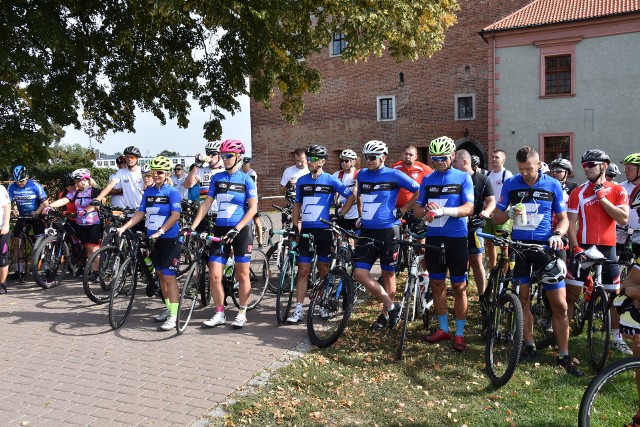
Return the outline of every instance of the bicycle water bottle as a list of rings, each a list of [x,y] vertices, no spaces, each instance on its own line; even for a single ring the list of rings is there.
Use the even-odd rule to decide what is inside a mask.
[[[226,262],[226,264],[224,270],[224,275],[227,277],[231,277],[233,273],[233,269],[234,265],[232,258],[229,257]]]
[[[155,270],[152,262],[150,258],[148,256],[144,258],[144,262],[148,269],[150,273],[153,273]]]
[[[425,293],[427,292],[429,283],[430,281],[428,272],[424,272],[419,274],[418,277],[418,283],[420,288],[420,292],[424,294]]]
[[[592,276],[589,275],[585,280],[584,284],[585,288],[585,300],[590,302],[590,298],[593,290],[594,285]]]

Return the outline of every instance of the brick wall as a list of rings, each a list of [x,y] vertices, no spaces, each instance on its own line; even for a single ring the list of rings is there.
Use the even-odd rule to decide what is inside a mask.
[[[339,168],[337,155],[341,149],[351,148],[360,153],[364,142],[373,139],[383,140],[390,148],[387,164],[399,159],[403,145],[414,143],[425,153],[431,139],[445,134],[456,140],[474,140],[487,147],[487,43],[477,34],[483,28],[529,3],[531,0],[460,0],[461,9],[458,15],[458,23],[447,31],[443,49],[429,58],[422,58],[415,62],[396,63],[387,55],[357,64],[342,62],[341,57],[330,57],[327,50],[307,60],[322,73],[322,88],[319,94],[305,96],[305,113],[298,118],[298,125],[290,125],[281,116],[278,107],[280,100],[278,94],[272,101],[273,109],[268,111],[260,104],[251,101],[251,119],[253,166],[259,176],[259,195],[276,195],[283,170],[293,164],[293,150],[297,147],[304,147],[314,143],[326,145],[332,153],[325,170],[331,173]],[[475,93],[475,120],[456,121],[454,115],[454,94]],[[396,121],[378,123],[376,113],[376,96],[394,95],[396,104]],[[470,72],[465,76],[466,66]]]

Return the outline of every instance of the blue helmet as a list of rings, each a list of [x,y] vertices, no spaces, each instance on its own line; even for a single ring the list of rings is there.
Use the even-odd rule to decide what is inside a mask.
[[[18,181],[20,181],[26,178],[27,178],[28,174],[27,169],[23,166],[21,165],[17,165],[13,170],[13,180]]]

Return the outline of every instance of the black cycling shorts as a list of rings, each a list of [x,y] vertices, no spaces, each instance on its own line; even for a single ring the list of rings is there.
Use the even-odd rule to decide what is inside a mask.
[[[80,240],[84,246],[99,246],[101,241],[103,232],[103,228],[102,224],[84,225],[80,225],[76,224],[74,228],[76,231]]]
[[[360,236],[373,238],[383,243],[381,244],[368,245],[366,240],[357,240],[354,258],[354,268],[370,270],[378,258],[380,258],[380,265],[382,270],[395,272],[398,254],[399,244],[393,243],[394,239],[399,239],[400,234],[398,225],[393,227],[382,229],[362,229]]]
[[[163,275],[171,276],[175,276],[177,271],[180,256],[180,252],[182,244],[179,242],[177,237],[167,238],[161,238],[156,239],[150,258],[156,270],[162,272]]]
[[[445,257],[446,264],[442,264],[439,249],[427,247],[425,254],[425,263],[431,279],[436,280],[445,280],[447,271],[449,272],[451,283],[461,283],[466,281],[466,275],[468,268],[468,259],[469,254],[467,237],[457,237],[431,236],[427,238],[427,244],[438,246],[443,242],[445,249]]]
[[[521,285],[529,285],[536,272],[553,260],[553,256],[547,253],[534,250],[529,250],[525,249],[516,251],[516,259],[513,271],[513,277],[519,281]],[[565,281],[563,280],[555,284],[544,284],[544,291],[550,291],[560,289],[565,287]],[[546,242],[526,240],[522,243],[529,243],[541,245],[545,245],[548,243]]]
[[[318,262],[330,262],[330,257],[332,242],[332,234],[329,228],[303,228],[301,231],[302,234],[312,234],[314,238],[315,251],[318,255]],[[309,239],[299,237],[298,251],[299,255],[298,262],[310,264],[312,262],[313,254],[309,246]]]
[[[33,227],[33,231],[36,236],[43,235],[45,230],[45,226],[44,222],[40,219],[31,219],[19,218],[16,223],[13,230],[13,235],[16,239],[24,230],[27,223],[31,224]]]
[[[233,249],[235,263],[249,263],[251,259],[252,246],[253,240],[250,224],[241,229],[230,245],[223,244],[223,242],[212,242],[210,249],[208,261],[219,263],[225,265],[230,253],[231,249]],[[214,235],[221,238],[234,227],[228,226],[214,226]]]

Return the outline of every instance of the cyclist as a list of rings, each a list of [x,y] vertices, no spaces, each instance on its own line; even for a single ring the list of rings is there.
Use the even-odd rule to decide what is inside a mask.
[[[486,283],[486,275],[483,262],[482,255],[484,251],[484,240],[476,234],[478,229],[482,229],[486,221],[492,214],[496,204],[493,188],[487,177],[479,172],[473,170],[471,164],[473,161],[468,151],[462,149],[457,151],[452,163],[455,168],[469,174],[471,178],[474,189],[474,206],[473,215],[468,224],[468,241],[469,261],[475,280],[479,297],[482,301]]]
[[[399,237],[400,218],[412,207],[418,194],[419,184],[404,173],[384,166],[388,149],[384,141],[372,140],[364,144],[363,151],[367,167],[360,170],[357,182],[357,196],[362,203],[361,236],[375,239],[382,242],[382,245],[367,246],[359,241],[355,248],[354,276],[356,281],[360,283],[383,304],[382,311],[375,323],[372,325],[372,329],[381,329],[388,325],[391,330],[397,324],[401,305],[394,302],[391,296],[395,294],[396,286],[395,266],[399,247],[393,241]],[[411,200],[401,208],[395,208],[399,188],[405,188],[415,193]],[[382,285],[370,275],[371,267],[379,257],[383,277],[386,287]]]
[[[123,191],[119,182],[114,187],[109,193],[111,197],[111,205],[114,206],[120,207],[124,206],[123,197]],[[127,164],[126,159],[124,155],[121,155],[116,158],[116,162],[118,169],[122,169],[127,168]],[[110,175],[109,180],[110,182],[114,177],[117,171]]]
[[[241,171],[251,177],[255,184],[257,190],[257,174],[251,167],[251,157],[243,157],[242,162]],[[258,242],[258,247],[262,248],[264,242],[262,241],[263,237],[263,224],[258,213],[257,212],[253,219],[255,225],[256,235]]]
[[[239,297],[240,309],[232,325],[236,329],[242,328],[246,322],[246,309],[251,289],[250,276],[249,278],[252,244],[252,240],[250,223],[257,211],[257,194],[254,181],[239,169],[245,149],[242,141],[229,139],[222,142],[219,148],[225,171],[212,176],[207,196],[202,203],[192,224],[188,229],[196,229],[215,200],[218,204],[218,213],[214,230],[215,235],[224,236],[222,242],[212,242],[208,261],[211,292],[216,312],[212,318],[203,322],[204,326],[213,327],[226,324],[224,305],[225,296],[222,284],[223,271],[232,248],[235,262],[235,273],[239,286]]]
[[[6,283],[8,274],[9,252],[10,230],[10,218],[11,202],[6,188],[2,185],[0,185],[0,294],[8,293]]]
[[[341,169],[333,173],[333,177],[337,178],[340,181],[350,190],[355,194],[358,171],[356,168],[357,156],[356,152],[350,149],[346,149],[341,151],[339,156]],[[355,224],[360,214],[358,206],[355,202],[346,214],[345,214],[343,219],[338,219],[338,225],[348,230],[355,230]],[[346,200],[346,198],[339,194],[336,194],[337,206],[343,206]]]
[[[295,193],[295,185],[298,178],[309,173],[307,166],[306,156],[305,154],[306,150],[303,148],[298,148],[294,150],[295,164],[284,170],[280,183],[281,187],[281,193],[286,195],[289,191]]]
[[[72,173],[68,173],[63,176],[63,182],[65,189],[57,195],[59,200],[66,196],[67,193],[75,192],[75,181],[73,177]],[[76,212],[76,206],[73,201],[69,201],[64,208],[66,215],[73,214]]]
[[[625,157],[622,162],[624,165],[624,172],[627,180],[619,184],[624,187],[629,197],[629,217],[626,225],[635,230],[640,230],[640,220],[637,209],[640,205],[640,153],[632,153]],[[627,237],[627,232],[620,227],[617,232],[617,246],[621,253]],[[640,245],[633,243],[632,249],[636,257],[640,257]]]
[[[427,165],[417,160],[418,156],[416,146],[412,144],[408,144],[403,149],[403,160],[393,163],[392,168],[399,170],[411,177],[414,180],[420,184],[424,177],[432,173],[433,169]],[[396,207],[402,207],[413,197],[413,193],[401,187],[398,194],[398,198],[396,203]]]
[[[181,213],[181,198],[177,189],[167,183],[172,165],[171,161],[163,156],[158,156],[151,160],[150,165],[153,175],[154,185],[145,190],[139,207],[131,219],[116,231],[120,234],[139,223],[146,215],[146,233],[149,238],[155,240],[150,256],[158,276],[165,301],[166,309],[159,315],[155,317],[155,321],[164,322],[159,329],[163,331],[169,331],[175,328],[179,302],[179,295],[176,277],[176,272],[179,261],[181,245],[178,239],[179,229],[178,223]]]
[[[472,215],[474,208],[474,189],[470,174],[451,167],[456,155],[456,146],[454,141],[445,135],[430,141],[429,152],[436,170],[422,181],[415,211],[417,217],[424,217],[427,224],[427,239],[430,245],[445,245],[446,265],[440,264],[437,250],[428,248],[425,255],[426,265],[430,275],[435,311],[439,326],[437,331],[424,337],[425,342],[433,343],[451,339],[448,322],[445,278],[448,269],[454,295],[455,333],[453,348],[457,351],[463,351],[467,348],[464,336],[468,306],[466,290],[466,273],[469,259],[467,217]],[[470,167],[470,157],[466,151],[466,160]]]
[[[11,201],[16,203],[18,210],[20,216],[35,216],[41,213],[47,203],[48,199],[46,192],[40,184],[34,181],[29,179],[28,171],[24,166],[18,165],[13,170],[12,175],[14,182],[9,185],[8,190],[8,194]],[[23,279],[25,275],[25,263],[23,249],[20,244],[20,236],[26,225],[26,220],[20,217],[14,226],[13,237],[14,258],[17,266],[16,272],[13,274],[12,279]],[[44,223],[40,220],[34,218],[29,220],[33,227],[34,232],[36,236],[44,234]]]
[[[568,200],[568,197],[572,191],[576,188],[578,184],[571,182],[567,180],[569,175],[573,174],[573,168],[571,163],[568,159],[558,158],[549,163],[550,172],[551,176],[560,182],[562,186],[563,191],[566,195],[565,202]]]
[[[196,159],[195,166],[191,169],[184,182],[184,187],[190,189],[196,185],[200,185],[200,201],[204,201],[207,195],[213,178],[216,174],[224,172],[224,168],[220,153],[221,141],[211,141],[206,144],[205,149],[205,155],[197,154]],[[218,204],[214,199],[209,208],[209,214],[215,216],[218,210]],[[208,156],[208,166],[204,167],[205,161]],[[204,224],[198,231],[204,231]]]
[[[91,175],[89,170],[84,168],[74,170],[69,177],[74,181],[74,188],[59,199],[51,203],[44,210],[45,213],[52,209],[58,208],[73,203],[75,208],[75,229],[85,249],[88,259],[95,251],[99,249],[103,228],[98,213],[92,205],[93,200],[98,196],[99,190],[91,185]],[[76,274],[78,275],[82,273],[83,266],[81,266]]]
[[[583,254],[585,249],[593,245],[609,260],[617,262],[615,223],[627,223],[629,209],[627,193],[624,188],[603,178],[610,163],[610,157],[602,150],[592,149],[583,154],[581,160],[583,169],[588,181],[575,189],[571,194],[568,205],[569,233],[569,243],[573,254],[567,278],[567,294],[568,316],[572,316],[575,301],[579,298],[588,270],[577,271],[577,258]],[[604,289],[610,293],[610,298],[619,293],[620,283],[620,272],[618,264],[604,264],[602,268],[602,282]],[[611,309],[611,326],[613,337],[613,348],[625,354],[633,354],[619,332],[619,314]]]
[[[607,168],[607,169],[605,173],[605,179],[610,182],[617,183],[613,180],[615,180],[616,176],[621,174],[621,173],[617,165],[613,163],[611,163]]]
[[[497,225],[503,224],[517,215],[526,215],[526,222],[514,223],[512,237],[515,240],[550,246],[554,251],[563,248],[562,236],[566,234],[568,223],[562,187],[558,181],[540,172],[541,163],[537,152],[532,147],[524,146],[516,154],[516,162],[520,173],[507,180],[504,185],[494,213],[494,220]],[[521,356],[521,361],[530,361],[537,356],[533,335],[533,319],[530,307],[530,287],[532,271],[540,272],[547,282],[555,282],[555,284],[543,284],[546,294],[551,305],[553,329],[555,333],[559,356],[556,362],[573,376],[583,376],[582,372],[574,363],[568,351],[569,325],[567,314],[566,292],[564,279],[566,267],[563,261],[558,258],[555,263],[551,263],[554,257],[548,254],[525,250],[516,259],[513,276],[520,284],[519,298],[522,306],[524,317],[524,334],[525,348]],[[552,212],[557,216],[557,224],[552,232]],[[525,212],[521,208],[524,204]]]
[[[126,208],[137,209],[140,205],[144,189],[144,185],[140,166],[138,166],[138,160],[141,156],[140,150],[136,147],[130,146],[125,148],[124,153],[126,168],[119,169],[113,176],[105,187],[96,198],[96,199],[104,203],[106,195],[110,194],[115,187],[119,186],[122,191],[122,197],[121,202]]]
[[[500,149],[495,149],[491,156],[491,162],[493,169],[487,171],[487,175],[492,185],[495,197],[500,195],[505,181],[513,176],[512,172],[504,168],[504,164],[506,160],[506,154],[504,150]],[[492,218],[488,218],[482,231],[488,234],[499,235],[502,231],[511,229],[511,220],[498,226],[494,223]],[[497,251],[492,242],[487,240],[485,243],[486,245],[489,268],[493,268],[496,264],[497,260]]]
[[[155,185],[154,183],[153,172],[151,169],[150,164],[146,164],[141,166],[141,172],[143,179],[143,183],[145,191],[146,189]]]
[[[480,157],[476,155],[471,155],[471,167],[474,172],[475,173],[479,173],[483,175],[487,175],[488,171],[479,167],[480,165]]]
[[[180,164],[176,164],[174,168],[174,175],[171,176],[171,180],[173,181],[173,185],[177,188],[183,200],[186,200],[188,197],[187,193],[188,189],[184,187],[184,182],[187,176],[184,172],[184,165]]]
[[[330,220],[330,210],[335,194],[338,193],[347,199],[338,216],[344,218],[355,201],[355,196],[343,183],[333,176],[323,171],[323,167],[328,157],[328,149],[321,145],[311,145],[305,152],[309,174],[301,176],[296,183],[296,198],[293,207],[293,230],[297,230],[301,224],[301,232],[314,235],[315,250],[318,256],[318,277],[324,277],[328,272],[332,242],[332,235],[326,231],[328,226],[319,220]],[[307,283],[310,271],[313,254],[310,249],[308,239],[301,239],[299,246],[298,268],[296,275],[296,306],[292,315],[287,319],[287,323],[299,323],[303,318],[303,304],[308,288]]]

